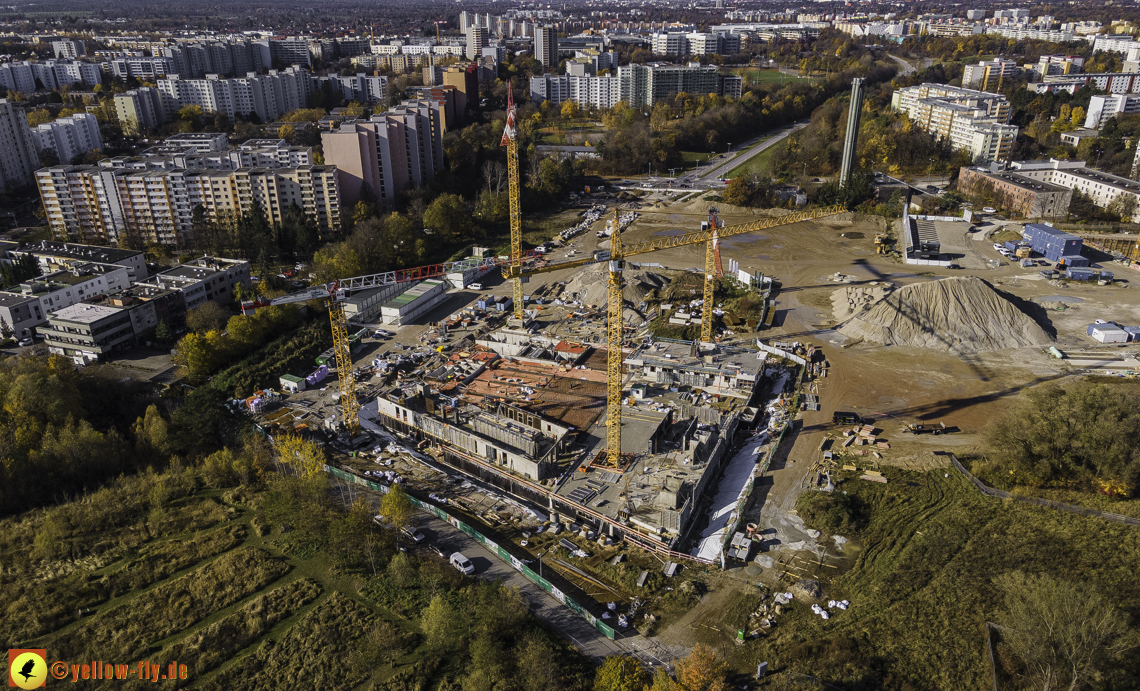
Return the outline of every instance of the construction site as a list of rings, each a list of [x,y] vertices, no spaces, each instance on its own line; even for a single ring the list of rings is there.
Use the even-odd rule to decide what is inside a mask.
[[[699,642],[725,643],[740,599],[761,583],[818,603],[835,578],[852,568],[864,547],[848,536],[807,529],[795,506],[804,492],[844,493],[851,483],[888,483],[892,469],[954,473],[947,456],[979,450],[986,424],[1026,387],[1090,373],[1128,377],[1140,371],[1129,325],[1140,323],[1140,300],[1131,289],[1132,246],[1089,246],[1093,267],[1115,270],[1116,281],[1098,282],[1046,275],[990,248],[995,233],[1027,233],[1016,224],[981,224],[955,239],[974,260],[966,270],[940,261],[917,267],[884,250],[910,230],[910,219],[893,222],[832,208],[797,212],[735,208],[698,197],[653,192],[633,202],[595,204],[566,213],[567,228],[538,253],[515,246],[511,254],[344,281],[279,300],[327,300],[336,344],[326,363],[282,379],[282,392],[267,392],[250,406],[269,433],[299,432],[324,441],[332,465],[364,483],[402,484],[422,502],[476,523],[494,545],[509,545],[519,568],[537,561],[578,592],[591,625],[613,637],[601,619],[621,615],[626,632],[662,660]],[[745,618],[750,635],[763,635],[778,608]],[[692,593],[694,579],[715,591],[679,608],[674,590]],[[688,340],[661,335],[672,327],[690,329]],[[406,303],[417,306],[402,319],[386,317]],[[1120,331],[1126,340],[1105,342],[1101,335]],[[380,295],[367,306],[352,296]]]

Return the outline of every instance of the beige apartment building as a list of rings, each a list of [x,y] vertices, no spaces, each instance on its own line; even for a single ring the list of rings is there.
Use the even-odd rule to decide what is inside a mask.
[[[278,224],[291,204],[295,203],[315,222],[324,234],[340,231],[340,210],[336,168],[332,166],[304,165],[293,168],[245,168],[237,170],[135,170],[84,165],[80,166],[56,166],[36,171],[36,179],[50,228],[57,239],[98,240],[113,243],[129,230],[140,233],[147,242],[174,245],[183,244],[192,230],[193,209],[201,204],[210,220],[232,214],[237,218],[249,212],[256,200],[269,221]]]

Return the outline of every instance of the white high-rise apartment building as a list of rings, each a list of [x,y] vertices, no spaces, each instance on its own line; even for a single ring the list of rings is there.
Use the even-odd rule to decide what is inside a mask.
[[[53,150],[61,163],[69,163],[82,154],[103,148],[98,122],[93,114],[79,113],[37,126],[32,132],[39,153],[47,149]]]
[[[1019,129],[1009,124],[1010,104],[1003,95],[946,85],[926,83],[921,85],[897,90],[892,97],[892,108],[907,114],[911,121],[939,139],[947,139],[953,148],[968,150],[975,161],[1008,160]]]
[[[185,80],[173,77],[157,81],[165,116],[170,119],[182,106],[199,105],[205,111],[225,114],[231,118],[238,116],[247,117],[254,112],[262,122],[270,122],[293,110],[306,106],[311,83],[308,72],[295,66],[282,70],[270,70],[267,75],[261,76],[251,73],[243,78],[223,79],[211,74],[205,79]]]
[[[6,99],[0,99],[0,192],[31,183],[33,174],[39,166],[39,160],[28,122],[22,110],[18,109]]]

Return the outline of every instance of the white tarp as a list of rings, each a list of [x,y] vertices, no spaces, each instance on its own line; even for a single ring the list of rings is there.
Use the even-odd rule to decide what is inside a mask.
[[[725,537],[725,532],[738,504],[746,491],[756,465],[757,450],[763,445],[759,440],[753,439],[748,441],[730,460],[718,485],[716,494],[711,504],[709,525],[702,531],[700,543],[691,553],[700,559],[713,560],[719,557]]]

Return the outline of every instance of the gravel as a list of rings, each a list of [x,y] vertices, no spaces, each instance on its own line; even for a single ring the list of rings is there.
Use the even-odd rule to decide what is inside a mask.
[[[900,288],[866,309],[850,314],[850,319],[837,330],[846,336],[887,345],[898,345],[964,352],[972,352],[1047,345],[1053,340],[1039,324],[985,281],[975,276],[932,281]],[[837,308],[847,305],[836,303]]]

